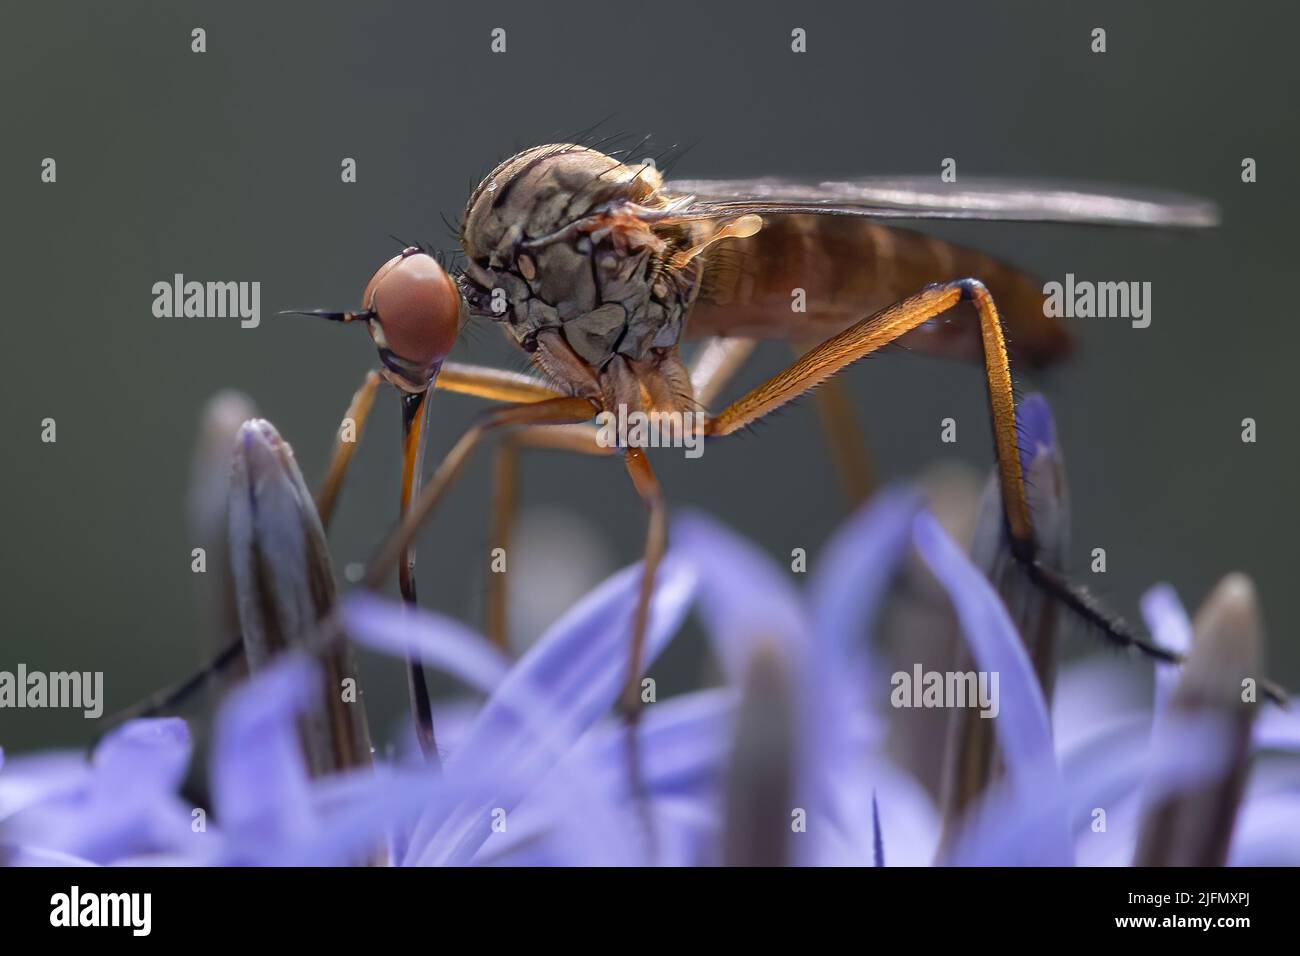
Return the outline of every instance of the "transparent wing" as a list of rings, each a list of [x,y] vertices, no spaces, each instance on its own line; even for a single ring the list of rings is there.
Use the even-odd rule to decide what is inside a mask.
[[[935,219],[1052,222],[1164,228],[1214,227],[1219,221],[1219,210],[1213,202],[1175,193],[1005,179],[963,179],[958,184],[937,183],[934,176],[906,176],[806,183],[770,178],[726,180],[676,180],[664,183],[663,193],[685,199],[677,209],[678,218],[710,219],[748,214],[769,215],[792,213],[902,219]]]

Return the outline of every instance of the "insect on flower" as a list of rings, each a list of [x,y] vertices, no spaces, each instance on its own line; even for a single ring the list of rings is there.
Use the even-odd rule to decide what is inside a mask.
[[[704,412],[702,438],[713,441],[735,434],[817,387],[833,392],[840,371],[892,343],[982,362],[986,376],[1005,532],[1010,552],[1035,588],[1095,626],[1108,640],[1157,660],[1178,661],[1180,655],[1137,632],[1041,558],[1019,457],[1011,362],[1040,367],[1067,354],[1070,336],[1044,309],[1043,289],[1023,272],[986,254],[893,225],[892,220],[1000,220],[1197,229],[1217,224],[1217,208],[1202,200],[1167,193],[1101,192],[1055,185],[980,180],[940,186],[915,177],[802,184],[775,179],[666,182],[654,163],[628,164],[591,146],[570,143],[530,148],[498,165],[470,195],[458,236],[466,262],[455,283],[428,252],[411,246],[382,267],[366,287],[360,312],[308,312],[338,321],[365,321],[380,352],[384,376],[403,393],[404,437],[401,521],[367,568],[366,585],[377,588],[398,568],[403,597],[414,603],[414,539],[483,437],[502,430],[509,436],[499,445],[492,545],[504,548],[509,538],[518,448],[543,447],[599,456],[619,454],[648,514],[642,579],[635,608],[623,708],[634,714],[650,597],[667,540],[666,502],[645,449],[633,439],[611,448],[591,422],[599,415],[706,411],[761,339],[818,343],[787,368],[715,413]],[[420,490],[426,396],[433,388],[473,395],[496,402],[459,438]],[[492,320],[530,358],[535,376],[444,361],[463,318]],[[418,663],[411,662],[412,697],[426,752],[433,752],[427,695]],[[505,642],[504,585],[492,574],[487,617],[490,637]],[[339,445],[319,504],[326,522],[352,448]],[[377,379],[371,374],[348,413],[363,422]],[[832,448],[852,443],[852,428],[841,419],[830,426]],[[802,293],[803,311],[791,310],[792,292]],[[701,340],[688,364],[681,347]]]
[[[1169,228],[1209,227],[1217,223],[1217,209],[1205,201],[1169,194],[1113,194],[1005,181],[976,182],[947,189],[915,179],[878,179],[808,185],[775,180],[666,182],[653,164],[630,165],[589,146],[562,144],[531,148],[499,164],[469,197],[459,237],[466,261],[458,282],[469,316],[494,321],[531,358],[537,377],[445,362],[432,386],[498,401],[452,447],[369,568],[372,585],[396,566],[476,445],[493,429],[514,432],[499,453],[509,457],[519,445],[557,448],[594,455],[622,454],[632,484],[648,510],[643,583],[637,603],[624,706],[634,709],[647,606],[666,537],[665,501],[644,447],[606,448],[589,422],[602,411],[697,411],[708,406],[749,354],[758,338],[821,342],[785,370],[704,420],[705,440],[733,435],[886,345],[901,340],[918,349],[981,360],[985,366],[1006,532],[1012,552],[1036,586],[1089,621],[1113,642],[1165,661],[1172,654],[1134,630],[1040,560],[1018,452],[1011,360],[1042,366],[1068,352],[1068,334],[1044,313],[1041,286],[1016,269],[982,253],[888,224],[895,219],[959,219],[1062,222]],[[498,468],[494,545],[504,546],[512,506],[513,466]],[[487,621],[495,639],[502,640],[504,594],[495,581]],[[688,366],[680,354],[687,340],[704,340]],[[793,289],[804,290],[806,311],[790,310]],[[446,324],[446,307],[426,321]]]

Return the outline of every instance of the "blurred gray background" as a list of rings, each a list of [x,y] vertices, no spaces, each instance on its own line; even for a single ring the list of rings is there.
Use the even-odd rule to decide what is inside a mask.
[[[649,134],[656,145],[696,144],[676,169],[682,177],[937,172],[942,157],[956,157],[960,174],[1059,176],[1179,189],[1218,200],[1225,227],[1193,237],[1039,226],[965,224],[940,230],[1050,277],[1152,281],[1154,322],[1144,331],[1118,320],[1071,320],[1079,356],[1047,376],[1021,376],[1021,391],[1045,390],[1057,414],[1074,500],[1073,568],[1130,619],[1143,589],[1168,579],[1194,608],[1222,573],[1240,568],[1256,578],[1264,601],[1273,676],[1300,686],[1295,551],[1297,536],[1293,301],[1297,76],[1290,9],[1212,4],[922,4],[660,3],[45,4],[7,3],[0,32],[4,283],[2,533],[0,668],[104,670],[108,714],[189,671],[202,656],[184,504],[198,412],[219,388],[244,389],[293,445],[310,484],[321,477],[340,415],[375,354],[363,331],[273,315],[282,307],[353,307],[372,271],[397,249],[389,234],[453,247],[439,213],[456,220],[472,185],[502,157],[610,117],[602,130]],[[655,459],[672,502],[711,511],[780,558],[804,546],[812,557],[845,511],[808,401],[741,440],[711,446],[699,462],[665,451]],[[980,370],[897,353],[848,374],[881,473],[902,480],[953,454],[983,471],[993,463]],[[524,503],[532,531],[511,572],[540,574],[585,541],[575,577],[595,577],[638,556],[643,514],[618,464],[538,455],[524,465]],[[477,625],[486,581],[488,458],[479,458],[421,541],[421,600]],[[331,535],[338,569],[367,557],[394,519],[398,475],[396,398],[384,389]],[[179,272],[193,279],[262,282],[262,326],[246,331],[233,319],[155,319],[150,286]],[[86,742],[95,728],[70,711],[2,711],[0,743],[11,749]],[[381,728],[392,725],[405,699],[400,665],[366,660],[367,693]],[[444,394],[436,402],[430,459],[446,449],[480,404]],[[521,364],[494,328],[466,333],[455,358],[516,368]],[[766,346],[736,388],[750,386],[790,360],[782,346]],[[668,665],[669,684],[698,673],[689,640]],[[959,419],[959,445],[939,444],[939,420]],[[1086,574],[1091,548],[1107,548],[1109,573]],[[1258,159],[1259,183],[1240,183],[1241,157]],[[507,29],[508,53],[489,53],[491,28]],[[342,157],[357,158],[359,182],[340,183]],[[808,30],[808,53],[790,53],[791,28]],[[1240,421],[1257,418],[1259,443],[1241,443]],[[1108,53],[1090,53],[1090,30],[1107,29]],[[57,159],[58,184],[40,183],[40,161]],[[40,443],[40,421],[57,419],[57,444]],[[207,29],[207,53],[191,53],[191,28]]]

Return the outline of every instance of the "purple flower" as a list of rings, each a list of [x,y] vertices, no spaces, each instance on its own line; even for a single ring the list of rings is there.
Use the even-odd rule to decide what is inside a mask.
[[[459,680],[468,694],[438,707],[442,768],[414,758],[314,776],[303,750],[299,727],[320,701],[325,670],[302,650],[283,652],[225,698],[214,725],[210,772],[212,819],[176,795],[191,750],[184,724],[176,720],[133,721],[105,739],[88,762],[68,753],[14,758],[0,766],[0,851],[11,862],[333,865],[375,863],[416,865],[792,863],[810,865],[977,865],[1166,862],[1220,852],[1232,863],[1300,863],[1297,711],[1238,707],[1234,668],[1250,670],[1259,638],[1253,596],[1239,580],[1209,602],[1193,626],[1167,586],[1150,592],[1143,607],[1156,641],[1189,654],[1185,669],[1161,668],[1151,704],[1085,661],[1054,677],[1056,626],[1000,559],[997,521],[977,533],[978,567],[913,492],[893,489],[853,516],[813,559],[807,583],[713,519],[686,511],[676,519],[656,585],[643,665],[649,672],[692,606],[701,616],[723,683],[647,704],[634,729],[611,713],[624,676],[639,567],[620,571],[576,605],[515,661],[457,621],[358,591],[338,602],[337,620],[358,645],[403,659],[411,655]],[[899,699],[898,647],[927,636],[883,612],[903,577],[928,574],[935,590],[927,599],[948,613],[972,668],[997,679],[994,717],[953,709],[953,733],[931,740],[951,764],[980,772],[960,805],[945,804],[890,741]],[[1057,508],[1048,546],[1064,528],[1059,453],[1047,404],[1033,398],[1024,403],[1022,447],[1038,510]],[[1229,819],[1205,817],[1205,794],[1231,797]],[[973,761],[962,747],[988,747]]]
[[[13,758],[0,769],[0,853],[11,866],[26,863],[113,863],[139,856],[167,856],[183,852],[190,829],[190,812],[175,794],[190,758],[190,737],[185,723],[177,718],[132,721],[108,735],[95,749],[88,762],[78,754],[59,753]]]

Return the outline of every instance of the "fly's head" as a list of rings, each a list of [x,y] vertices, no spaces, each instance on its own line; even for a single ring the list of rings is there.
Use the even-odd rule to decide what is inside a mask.
[[[364,291],[362,310],[336,311],[324,309],[288,310],[287,314],[311,315],[339,322],[364,322],[379,352],[385,378],[402,391],[414,394],[423,393],[431,387],[456,338],[461,322],[463,307],[455,285],[439,261],[422,248],[411,246],[387,261],[370,279]]]
[[[369,332],[384,365],[383,375],[402,391],[421,392],[429,387],[454,343],[459,328],[461,305],[452,280],[434,257],[418,247],[408,247],[381,267],[370,280],[363,294],[364,312]]]
[[[632,374],[644,380],[649,372],[670,363],[659,375],[678,375],[676,347],[687,311],[698,287],[700,265],[681,254],[693,243],[690,228],[665,215],[671,203],[660,194],[661,176],[651,165],[628,165],[590,148],[574,145],[551,145],[529,149],[498,165],[470,196],[460,237],[467,261],[459,284],[470,313],[498,321],[549,377],[569,387],[576,394],[608,398],[628,384],[608,381]],[[675,380],[669,389],[680,391],[681,383]]]

